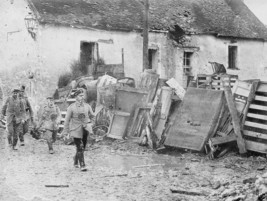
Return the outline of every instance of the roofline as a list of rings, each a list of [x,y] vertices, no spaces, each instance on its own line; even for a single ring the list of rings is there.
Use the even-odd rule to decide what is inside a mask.
[[[41,18],[39,13],[35,6],[34,5],[31,0],[25,0],[27,1],[30,8],[34,13],[34,14],[36,17],[39,22],[40,17]]]

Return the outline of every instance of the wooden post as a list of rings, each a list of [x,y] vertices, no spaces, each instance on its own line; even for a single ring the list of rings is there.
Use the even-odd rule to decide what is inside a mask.
[[[148,33],[149,25],[148,21],[149,5],[149,0],[145,0],[145,7],[144,14],[143,31],[143,70],[147,69],[148,67],[149,62],[148,61]]]
[[[122,64],[124,70],[124,48],[122,48]]]
[[[230,87],[225,87],[224,89],[225,95],[229,109],[232,119],[233,126],[236,137],[237,143],[239,149],[239,153],[242,154],[246,153],[247,151],[245,146],[245,142],[242,136],[240,123],[240,119],[239,119],[237,111],[233,98],[232,94],[231,89]]]

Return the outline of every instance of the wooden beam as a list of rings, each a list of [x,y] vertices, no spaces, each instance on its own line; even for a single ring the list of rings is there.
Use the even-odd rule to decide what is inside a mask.
[[[230,136],[218,137],[211,138],[212,145],[218,145],[222,144],[236,141],[236,136],[234,135],[228,135]]]
[[[224,91],[227,102],[232,119],[233,126],[235,133],[237,141],[237,144],[239,149],[239,153],[242,154],[246,153],[247,151],[245,146],[245,142],[242,136],[240,122],[233,98],[232,94],[231,89],[230,87],[225,87]]]
[[[147,69],[149,64],[148,59],[148,42],[149,38],[148,40],[149,26],[148,20],[149,14],[149,0],[145,0],[144,16],[143,29],[143,70]]]

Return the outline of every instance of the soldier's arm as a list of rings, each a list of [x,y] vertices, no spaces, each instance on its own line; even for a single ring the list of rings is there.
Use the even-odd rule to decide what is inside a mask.
[[[26,100],[26,104],[29,109],[30,117],[33,118],[33,111],[30,103],[27,97]]]
[[[56,106],[57,117],[57,121],[56,119],[57,123],[60,123],[61,119],[61,112],[58,106]]]
[[[1,113],[2,116],[6,116],[6,112],[7,106],[9,102],[9,98],[7,98],[4,105],[3,105]]]
[[[70,105],[67,110],[67,113],[65,119],[64,128],[62,132],[62,135],[68,134],[69,132],[69,126],[70,120],[72,116],[72,108]]]
[[[95,115],[93,111],[91,106],[88,104],[88,110],[89,114],[88,112],[89,117],[93,124],[95,123]]]

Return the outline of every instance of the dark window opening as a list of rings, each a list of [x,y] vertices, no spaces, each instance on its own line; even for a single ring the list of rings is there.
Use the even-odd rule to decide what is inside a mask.
[[[183,59],[183,63],[184,73],[191,73],[192,65],[191,67],[192,60],[193,52],[184,52]]]
[[[94,65],[97,61],[98,51],[98,44],[94,42],[87,42],[81,41],[80,46],[80,61],[84,72],[91,74],[94,72]]]
[[[149,64],[148,69],[156,69],[157,67],[157,50],[155,49],[150,49],[148,50],[148,54]]]
[[[231,69],[238,69],[237,66],[237,46],[229,46],[228,49],[228,68]]]

